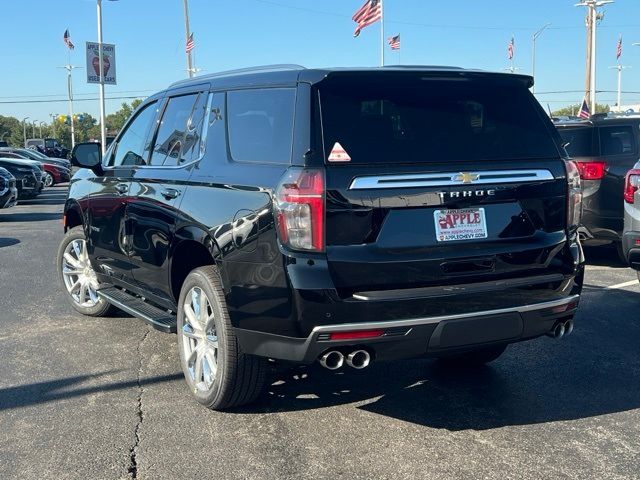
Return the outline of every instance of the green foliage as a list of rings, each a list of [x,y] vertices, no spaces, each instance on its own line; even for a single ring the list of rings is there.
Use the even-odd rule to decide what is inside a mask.
[[[135,110],[142,102],[142,100],[136,99],[130,104],[123,102],[119,110],[109,115],[107,115],[105,121],[108,133],[114,135],[118,133],[122,128],[127,120]]]
[[[580,113],[581,104],[575,104],[553,111],[551,115],[555,117],[558,116],[576,116]],[[610,109],[609,105],[601,104],[596,104],[596,113],[609,113]]]
[[[15,147],[24,147],[24,142],[23,126],[20,120],[14,117],[0,115],[0,138]],[[74,125],[76,142],[83,142],[91,140],[99,140],[101,135],[98,120],[86,113],[79,113],[76,117],[83,117],[81,121],[77,119]],[[143,101],[136,99],[131,104],[123,103],[118,111],[106,116],[107,131],[110,136],[118,133],[128,118]],[[71,147],[71,126],[54,119],[53,123],[42,126],[42,137],[56,137],[63,146]],[[27,121],[26,128],[26,138],[33,138],[33,125]],[[40,138],[40,127],[36,125],[36,137]]]

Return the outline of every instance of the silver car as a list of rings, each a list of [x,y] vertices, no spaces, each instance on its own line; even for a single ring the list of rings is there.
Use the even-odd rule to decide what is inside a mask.
[[[629,264],[638,274],[640,281],[640,161],[626,174],[624,188],[624,226],[622,242],[623,251]]]

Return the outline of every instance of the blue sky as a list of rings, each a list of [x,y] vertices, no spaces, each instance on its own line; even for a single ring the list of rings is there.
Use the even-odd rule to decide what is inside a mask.
[[[515,63],[525,74],[531,71],[531,34],[548,21],[553,24],[537,41],[536,92],[579,90],[583,89],[585,44],[584,9],[573,6],[575,0],[538,0],[525,2],[520,0],[385,0],[385,30],[388,35],[400,33],[402,37],[401,55],[387,51],[387,63],[446,65],[498,70],[508,67],[507,44],[513,34],[515,38]],[[298,63],[307,66],[377,66],[380,60],[380,24],[367,27],[356,40],[352,36],[354,25],[350,17],[365,0],[190,0],[191,25],[196,41],[195,60],[204,73],[234,68],[275,63]],[[4,0],[2,12],[2,35],[5,41],[0,53],[0,102],[23,100],[55,100],[66,96],[66,73],[57,67],[67,62],[67,52],[62,40],[63,31],[69,27],[76,49],[72,55],[72,64],[83,65],[84,41],[96,41],[96,0]],[[104,42],[117,44],[118,86],[106,86],[107,96],[146,96],[185,76],[183,0],[104,0]],[[615,64],[615,51],[618,35],[623,34],[624,48],[622,63],[633,67],[623,73],[623,90],[638,92],[623,95],[623,103],[640,103],[640,47],[632,47],[632,42],[640,42],[640,0],[617,0],[605,9],[605,17],[598,30],[598,90],[616,90],[616,73],[607,67]],[[66,113],[66,102],[52,103],[0,103],[0,114],[49,121],[49,113]],[[77,99],[97,96],[97,86],[85,83],[86,71],[80,68],[74,72],[74,87]],[[542,105],[550,102],[552,108],[581,101],[581,93],[539,94]],[[85,111],[97,116],[98,101],[77,101],[75,112]],[[600,93],[597,100],[615,103],[615,93]],[[116,109],[122,100],[107,101],[107,112]]]

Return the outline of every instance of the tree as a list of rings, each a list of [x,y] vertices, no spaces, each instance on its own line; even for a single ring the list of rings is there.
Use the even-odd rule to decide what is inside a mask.
[[[117,134],[122,128],[127,120],[135,110],[142,102],[142,100],[136,99],[129,104],[123,101],[119,110],[111,114],[107,115],[105,121],[108,133],[113,135]]]
[[[562,116],[576,116],[580,113],[581,104],[575,104],[553,111],[551,115],[555,117]],[[609,113],[610,109],[609,105],[601,104],[596,104],[596,113]]]
[[[21,122],[17,118],[13,117],[0,116],[0,136],[12,146],[19,147],[24,146],[23,131],[23,127]],[[30,125],[27,125],[29,130]]]

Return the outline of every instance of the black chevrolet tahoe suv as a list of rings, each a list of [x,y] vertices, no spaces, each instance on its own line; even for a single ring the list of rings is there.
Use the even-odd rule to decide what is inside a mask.
[[[583,256],[577,233],[581,210],[580,174],[566,156],[552,123],[530,93],[531,77],[447,68],[306,69],[293,66],[278,66],[221,73],[180,82],[144,101],[102,157],[98,144],[79,144],[71,159],[81,169],[73,178],[64,211],[65,236],[56,259],[65,293],[75,309],[87,315],[104,316],[114,305],[165,332],[177,332],[180,359],[188,387],[198,401],[210,408],[222,409],[254,401],[264,385],[267,359],[306,366],[317,362],[329,369],[365,369],[371,362],[431,356],[459,363],[488,362],[497,358],[510,343],[546,335],[560,337],[572,330],[583,279]]]
[[[586,120],[578,119],[563,120],[555,123],[569,155],[579,169],[583,191],[583,209],[582,224],[579,231],[583,245],[592,246],[611,244],[615,245],[621,260],[627,262],[621,243],[624,220],[624,204],[623,197],[626,174],[640,158],[640,115],[617,115],[597,114]]]

